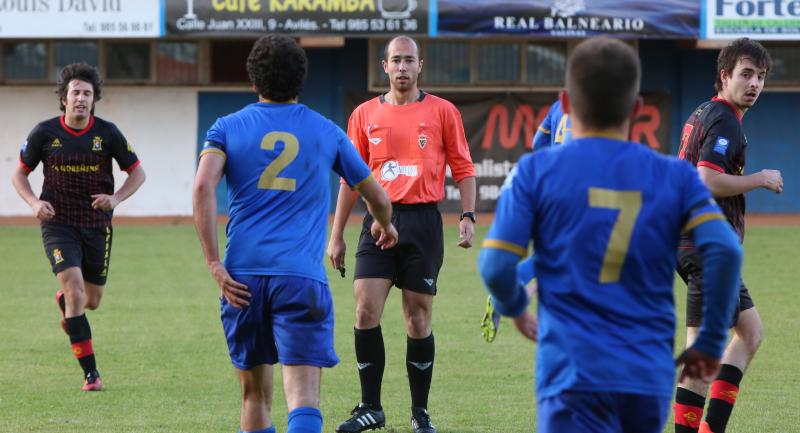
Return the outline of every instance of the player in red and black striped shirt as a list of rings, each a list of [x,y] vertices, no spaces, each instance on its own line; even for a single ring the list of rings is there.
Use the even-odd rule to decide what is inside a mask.
[[[35,216],[40,220],[45,251],[61,287],[55,295],[62,315],[62,326],[69,336],[73,351],[84,372],[85,380],[82,389],[88,391],[100,390],[102,386],[96,366],[89,324],[84,312],[86,308],[93,310],[99,306],[107,276],[112,238],[111,218],[114,208],[138,189],[145,180],[145,174],[133,149],[116,126],[93,115],[95,103],[101,99],[101,81],[96,69],[84,63],[68,65],[62,70],[57,91],[63,115],[39,123],[31,132],[20,153],[20,162],[11,179],[18,193],[31,207]],[[40,197],[35,196],[27,176],[41,162],[43,166],[44,180]],[[122,170],[128,172],[128,178],[115,193],[112,160],[116,160]]]
[[[764,85],[765,78],[771,66],[770,54],[759,43],[743,37],[734,41],[720,52],[717,63],[716,97],[700,105],[689,118],[683,129],[679,158],[687,160],[696,166],[699,174],[742,241],[744,236],[745,193],[761,187],[780,193],[784,187],[781,173],[776,170],[765,170],[749,175],[744,175],[745,155],[747,141],[741,125],[743,115],[756,101]],[[741,282],[737,316],[733,318],[734,335],[725,352],[719,374],[711,386],[710,401],[705,423],[701,421],[709,385],[701,380],[685,378],[678,384],[675,407],[675,433],[692,433],[703,432],[724,433],[734,403],[737,397],[739,384],[746,368],[755,354],[762,339],[763,325],[745,284]],[[678,272],[687,285],[687,348],[697,338],[702,315],[703,271],[699,256],[689,237],[683,237],[678,254]]]

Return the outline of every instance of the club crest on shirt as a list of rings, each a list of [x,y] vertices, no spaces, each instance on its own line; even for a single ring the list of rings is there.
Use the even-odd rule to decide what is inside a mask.
[[[427,143],[427,136],[424,134],[420,134],[418,137],[418,143],[420,148],[423,149],[424,149]]]
[[[62,252],[59,248],[54,248],[52,252],[53,257],[55,264],[59,264],[63,262],[64,261],[63,257]]]
[[[56,138],[52,141],[51,146],[53,148],[57,148],[62,146],[62,144],[59,138]]]
[[[99,136],[95,136],[92,141],[92,151],[102,151],[102,138]]]

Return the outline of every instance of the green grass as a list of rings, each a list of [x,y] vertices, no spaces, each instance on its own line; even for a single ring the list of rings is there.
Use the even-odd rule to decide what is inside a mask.
[[[59,323],[53,295],[58,285],[50,272],[37,227],[0,227],[0,248],[5,257],[0,263],[2,302],[0,306],[0,432],[235,432],[238,426],[239,390],[219,322],[218,290],[206,270],[192,226],[129,227],[116,227],[109,283],[100,309],[89,313],[99,365],[107,389],[100,393],[80,393],[81,375]],[[505,320],[496,341],[490,345],[481,340],[478,322],[482,314],[485,297],[475,267],[477,249],[465,250],[456,247],[456,227],[446,227],[447,251],[434,310],[434,330],[438,347],[429,409],[441,433],[530,432],[534,430],[533,377],[534,346],[517,335]],[[745,277],[766,325],[766,339],[744,382],[729,432],[786,432],[800,424],[800,379],[796,367],[800,352],[796,336],[800,326],[800,317],[795,312],[800,268],[797,263],[800,228],[770,228],[750,227],[746,243]],[[336,305],[336,347],[343,363],[323,373],[322,408],[325,418],[324,432],[331,432],[360,398],[351,337],[354,311],[351,281],[331,272],[329,276]],[[388,432],[410,432],[409,415],[410,400],[404,364],[405,336],[397,290],[391,293],[382,323],[388,356],[383,390]],[[274,418],[280,432],[285,432],[286,409],[280,386],[275,387]],[[348,268],[352,273],[356,231],[348,228]],[[679,321],[683,313],[683,287],[676,283]],[[276,384],[280,384],[280,372],[276,369]],[[684,336],[679,326],[679,343]]]

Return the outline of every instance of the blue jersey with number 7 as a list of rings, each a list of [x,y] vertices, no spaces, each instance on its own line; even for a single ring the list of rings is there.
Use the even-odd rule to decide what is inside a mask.
[[[597,391],[672,396],[675,367],[672,358],[675,327],[673,293],[673,283],[680,232],[708,220],[724,218],[694,169],[684,162],[658,154],[641,144],[600,137],[574,139],[563,146],[523,156],[503,187],[496,211],[496,219],[483,245],[525,255],[532,239],[535,251],[534,265],[538,283],[539,342],[537,353],[537,399],[546,398],[568,390],[592,392]]]
[[[282,275],[306,277],[327,283],[323,260],[331,190],[330,175],[332,169],[353,188],[371,178],[370,172],[345,133],[331,121],[302,104],[253,103],[237,112],[218,119],[208,132],[201,155],[210,152],[222,153],[226,158],[224,172],[227,181],[230,218],[227,227],[227,242],[224,263],[230,273],[252,275]]]

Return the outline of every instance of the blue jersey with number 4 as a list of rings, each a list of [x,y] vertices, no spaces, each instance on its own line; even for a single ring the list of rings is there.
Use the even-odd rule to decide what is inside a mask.
[[[541,149],[563,144],[567,142],[571,139],[571,124],[569,115],[563,113],[560,100],[552,104],[545,118],[536,130],[531,147],[534,152]]]
[[[306,277],[327,283],[323,260],[330,196],[330,175],[331,169],[353,187],[370,178],[370,172],[345,133],[332,122],[302,104],[254,103],[237,112],[218,119],[208,132],[202,154],[209,152],[223,153],[226,157],[224,172],[227,180],[230,218],[227,227],[227,243],[224,264],[231,273],[251,275],[285,275]]]
[[[541,399],[569,390],[593,392],[598,391],[671,396],[674,381],[673,342],[675,329],[673,287],[676,251],[681,231],[710,219],[721,219],[721,214],[693,168],[684,162],[660,155],[640,144],[607,138],[579,138],[547,151],[525,155],[503,187],[496,211],[496,219],[483,245],[525,255],[532,239],[536,253],[534,263],[538,284],[539,339],[536,368],[537,397]]]

